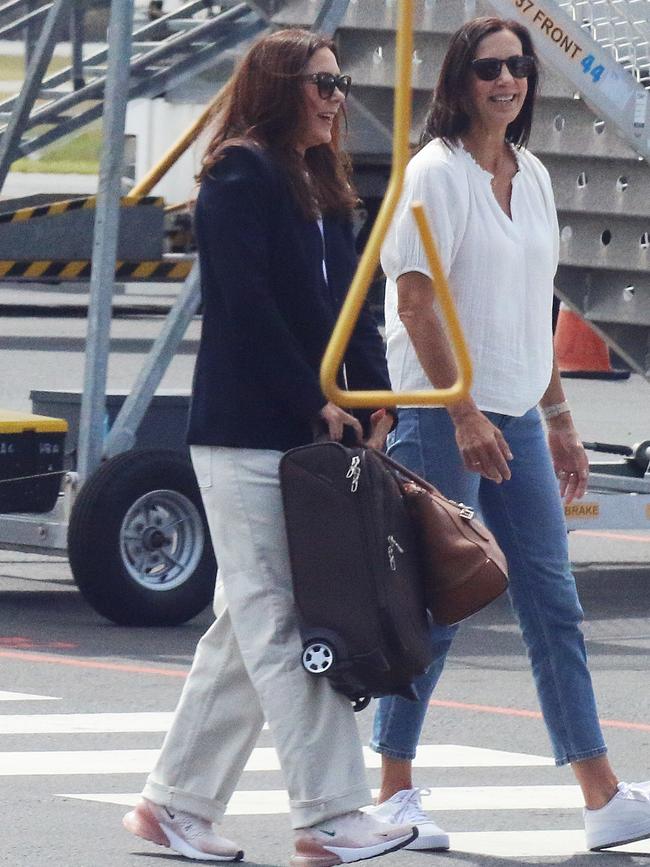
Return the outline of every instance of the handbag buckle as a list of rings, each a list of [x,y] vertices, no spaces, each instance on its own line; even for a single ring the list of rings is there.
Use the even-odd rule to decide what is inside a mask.
[[[460,508],[459,516],[463,519],[470,520],[474,517],[474,510],[464,504],[460,503],[458,505]]]

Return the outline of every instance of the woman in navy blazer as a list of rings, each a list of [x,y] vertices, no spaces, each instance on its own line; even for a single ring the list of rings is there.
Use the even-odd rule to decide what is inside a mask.
[[[203,326],[195,373],[188,439],[219,566],[215,603],[216,620],[201,640],[170,731],[138,805],[123,818],[126,829],[143,838],[200,860],[240,860],[243,849],[215,832],[266,719],[285,775],[296,842],[291,867],[326,867],[377,856],[404,846],[418,834],[411,826],[383,824],[358,809],[370,802],[362,751],[350,701],[333,690],[326,679],[310,677],[302,668],[300,639],[294,602],[278,476],[279,460],[286,449],[311,442],[319,424],[337,441],[349,427],[359,439],[381,448],[394,418],[384,410],[353,416],[325,399],[319,384],[319,364],[356,265],[350,216],[356,200],[349,181],[347,162],[339,150],[339,118],[351,80],[340,72],[332,41],[301,30],[286,30],[261,39],[249,52],[213,108],[214,131],[204,159],[196,211],[196,229],[202,278]],[[370,314],[363,311],[345,358],[345,380],[352,389],[389,389],[382,342]]]

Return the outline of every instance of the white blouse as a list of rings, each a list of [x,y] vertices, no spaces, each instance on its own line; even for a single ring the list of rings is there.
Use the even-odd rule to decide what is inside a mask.
[[[519,417],[538,403],[549,383],[552,366],[552,337],[551,318],[554,276],[557,268],[559,251],[559,231],[550,177],[538,159],[526,150],[513,149],[519,168],[512,181],[511,220],[500,207],[491,188],[492,175],[479,166],[462,146],[450,150],[438,139],[427,144],[408,164],[403,193],[382,250],[381,261],[387,277],[385,306],[388,364],[393,390],[431,389],[430,383],[419,362],[406,331],[397,314],[397,277],[410,271],[432,276],[409,204],[418,201],[423,202],[471,354],[474,373],[472,396],[480,409]]]

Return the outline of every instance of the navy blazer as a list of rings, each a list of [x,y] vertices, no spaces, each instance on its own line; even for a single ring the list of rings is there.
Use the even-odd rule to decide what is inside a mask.
[[[195,228],[200,260],[203,315],[201,338],[195,369],[188,432],[189,444],[285,450],[313,441],[313,425],[326,401],[319,384],[319,367],[336,318],[357,265],[350,219],[324,217],[324,242],[317,221],[304,219],[294,200],[284,170],[261,148],[239,146],[230,148],[201,184],[195,212]],[[369,310],[364,309],[344,358],[349,389],[390,389],[382,340]],[[366,426],[369,413],[357,413]],[[323,275],[323,251],[328,280]]]

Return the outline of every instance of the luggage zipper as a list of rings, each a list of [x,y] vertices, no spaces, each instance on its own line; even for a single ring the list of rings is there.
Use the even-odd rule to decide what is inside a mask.
[[[396,540],[392,534],[387,537],[388,545],[388,554],[389,564],[391,571],[395,572],[397,569],[395,554],[395,550],[402,555],[404,551],[397,540]]]
[[[396,672],[404,667],[404,660],[399,656],[407,649],[404,641],[397,631],[390,616],[391,606],[388,591],[389,577],[386,571],[384,557],[388,554],[389,567],[393,573],[397,571],[397,559],[394,552],[405,554],[404,550],[392,534],[386,536],[378,531],[377,522],[365,521],[364,526],[366,540],[372,539],[374,544],[369,552],[376,586],[380,627],[386,644],[386,661]],[[373,462],[372,454],[364,451],[362,454],[366,483],[360,492],[368,504],[376,504],[377,494],[373,489],[374,476],[379,474],[379,468]],[[371,514],[371,509],[363,509],[364,514]],[[378,483],[377,490],[381,487]]]
[[[363,463],[366,479],[366,485],[361,491],[361,495],[364,501],[364,507],[361,511],[362,522],[366,547],[366,556],[371,566],[375,581],[378,588],[378,595],[379,609],[385,614],[389,608],[386,596],[385,588],[381,579],[382,573],[384,540],[378,536],[376,522],[368,521],[367,515],[372,511],[371,507],[375,502],[375,496],[372,489],[372,468],[368,460],[368,454],[364,451],[361,456],[354,457],[349,471],[355,467],[357,488],[361,470],[361,457],[365,459]]]
[[[351,479],[350,489],[352,493],[356,493],[358,489],[360,474],[361,476],[360,456],[353,456],[346,476],[347,479]]]

